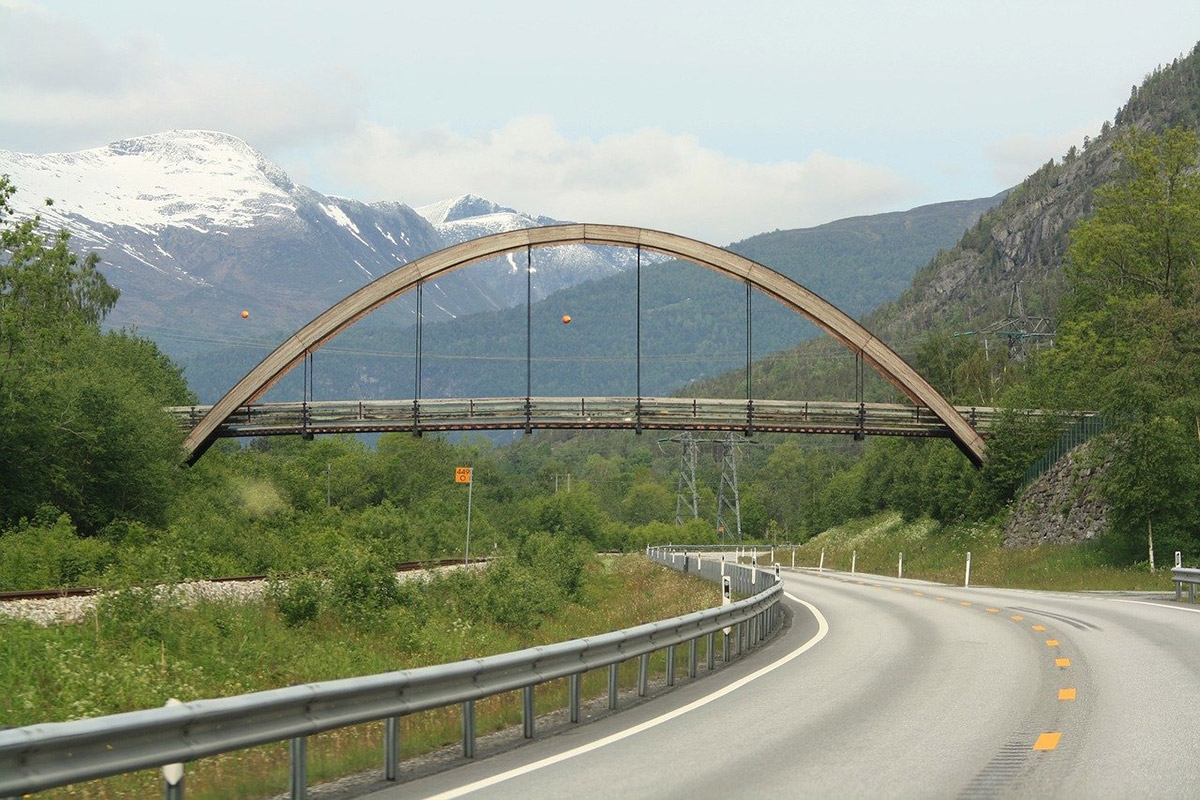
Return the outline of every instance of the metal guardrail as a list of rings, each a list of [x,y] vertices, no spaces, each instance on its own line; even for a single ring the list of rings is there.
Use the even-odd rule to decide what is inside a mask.
[[[771,571],[711,561],[698,565],[696,556],[677,553],[670,548],[650,548],[646,554],[658,562],[720,582],[722,571],[732,577],[733,591],[750,596],[733,603],[671,619],[585,638],[450,664],[296,686],[219,699],[209,699],[89,719],[0,730],[0,796],[4,798],[103,777],[179,763],[274,742],[291,740],[291,797],[306,797],[306,737],[328,730],[374,721],[384,720],[384,778],[398,779],[400,716],[460,703],[463,717],[462,747],[465,758],[475,755],[474,701],[500,693],[522,689],[524,734],[527,739],[534,735],[533,687],[540,683],[567,677],[571,722],[580,721],[581,677],[586,671],[608,668],[608,707],[617,709],[620,663],[639,657],[639,694],[645,694],[650,653],[667,650],[667,684],[675,684],[675,647],[689,644],[688,675],[697,675],[697,641],[707,636],[708,669],[714,668],[716,635],[722,632],[722,658],[729,661],[735,640],[737,656],[759,644],[778,625],[782,585]],[[183,779],[167,786],[167,797],[183,798]]]
[[[1175,585],[1175,597],[1176,601],[1182,600],[1182,588],[1185,583],[1188,587],[1188,601],[1194,603],[1196,600],[1196,587],[1200,582],[1200,569],[1196,568],[1174,567],[1172,571],[1172,579]]]

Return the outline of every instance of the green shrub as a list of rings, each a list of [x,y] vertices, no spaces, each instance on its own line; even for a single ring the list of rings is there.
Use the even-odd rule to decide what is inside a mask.
[[[324,590],[322,582],[316,576],[306,573],[294,577],[287,581],[273,581],[269,590],[269,596],[277,611],[288,627],[293,628],[315,621],[319,614]]]
[[[398,604],[400,593],[394,570],[384,559],[372,551],[348,547],[341,551],[335,559],[330,578],[330,591],[336,613],[348,622],[367,622],[377,620],[384,611]]]
[[[9,591],[50,588],[94,584],[114,559],[113,547],[107,542],[98,539],[78,537],[69,516],[47,508],[47,513],[38,515],[34,522],[22,521],[15,530],[0,535],[0,589]]]
[[[537,567],[519,564],[507,559],[501,559],[489,564],[483,583],[484,612],[489,619],[506,627],[518,629],[530,629],[538,627],[546,617],[559,611],[564,603],[564,592],[554,581],[552,576]]]

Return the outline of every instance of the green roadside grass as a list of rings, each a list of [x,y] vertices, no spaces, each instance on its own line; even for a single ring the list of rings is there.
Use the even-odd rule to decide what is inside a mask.
[[[1153,573],[1144,565],[1133,567],[1106,566],[1101,550],[1094,544],[1050,545],[1022,549],[1004,548],[1001,523],[995,522],[964,524],[941,524],[928,519],[905,522],[899,513],[887,512],[849,522],[824,532],[795,548],[796,567],[816,567],[823,563],[826,569],[860,572],[896,576],[903,553],[903,576],[953,585],[964,584],[967,554],[971,556],[970,585],[1067,591],[1172,591],[1171,570],[1160,568]],[[776,548],[776,560],[783,564],[790,564],[791,548]]]
[[[171,602],[152,604],[136,595],[121,596],[78,623],[45,627],[0,617],[0,725],[16,726],[87,717],[158,706],[171,696],[186,700],[234,695],[296,684],[391,671],[484,656],[629,627],[720,604],[718,587],[648,562],[642,555],[597,557],[588,562],[579,597],[531,628],[506,627],[466,613],[461,594],[471,583],[452,580],[430,583],[418,608],[398,607],[368,624],[350,624],[328,613],[308,624],[289,628],[269,600],[245,603],[207,601],[187,607]],[[287,744],[282,743],[206,759],[186,765],[188,798],[260,798],[286,791],[288,778]],[[382,725],[377,723],[315,735],[309,742],[309,783],[314,783],[363,770],[381,768]],[[410,758],[460,741],[459,709],[449,707],[402,718],[401,758]],[[102,798],[149,797],[162,793],[158,771],[147,771],[45,792],[40,797]],[[480,735],[520,722],[519,692],[476,702],[477,730]],[[556,681],[535,690],[538,713],[566,706],[566,681]],[[585,696],[600,696],[606,689],[606,676],[600,670],[584,677]],[[622,674],[623,686],[636,679],[636,662],[629,663]]]

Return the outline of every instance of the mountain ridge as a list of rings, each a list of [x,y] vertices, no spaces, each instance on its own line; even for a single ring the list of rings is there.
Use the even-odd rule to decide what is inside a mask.
[[[17,190],[13,206],[20,215],[40,214],[46,227],[70,230],[77,249],[98,252],[102,272],[123,294],[106,323],[113,327],[135,327],[163,340],[172,355],[190,351],[230,334],[228,327],[245,308],[254,322],[239,326],[239,333],[263,338],[286,335],[367,282],[424,255],[478,235],[557,222],[515,211],[470,194],[446,201],[442,221],[435,225],[405,203],[390,201],[371,203],[323,194],[292,181],[288,174],[239,137],[213,131],[175,130],[131,138],[83,151],[40,156],[0,150],[0,173],[9,174]],[[526,286],[507,279],[512,267],[501,258],[432,281],[426,315],[435,321],[524,302]],[[624,254],[579,245],[568,247],[555,257],[562,264],[533,288],[539,298],[576,282],[621,271],[631,263]],[[401,303],[379,310],[377,320],[399,325],[411,320],[415,311]],[[41,198],[53,198],[53,205],[41,206]]]

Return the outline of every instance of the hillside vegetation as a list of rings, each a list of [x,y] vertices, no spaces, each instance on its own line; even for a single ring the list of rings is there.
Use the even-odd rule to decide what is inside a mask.
[[[941,391],[958,404],[1100,412],[1109,420],[1109,433],[1093,451],[1097,464],[1112,460],[1099,487],[1111,510],[1111,532],[1102,542],[1107,558],[1121,564],[1145,559],[1151,539],[1163,550],[1181,550],[1190,558],[1199,557],[1200,395],[1197,391],[1197,316],[1200,312],[1200,155],[1196,132],[1200,117],[1200,46],[1189,55],[1153,72],[1100,134],[1039,169],[982,218],[954,247],[936,256],[901,297],[866,318],[866,324],[898,350]],[[989,462],[979,474],[966,468],[956,452],[940,443],[871,442],[861,447],[845,446],[841,462],[829,467],[827,453],[804,451],[792,473],[822,476],[812,485],[794,481],[791,490],[821,497],[803,532],[881,509],[899,509],[909,520],[925,515],[940,521],[986,520],[1005,511],[1023,470],[1054,438],[1054,421],[1013,412],[989,442]],[[763,396],[813,397],[832,386],[853,386],[853,358],[834,358],[838,344],[816,340],[779,355],[755,382]],[[1048,317],[1056,330],[1053,348],[1022,336],[1032,317]],[[703,393],[735,392],[745,379],[734,372],[692,390]],[[875,378],[864,387],[867,399],[894,398],[892,387]],[[1019,284],[1024,313],[1010,305]]]

